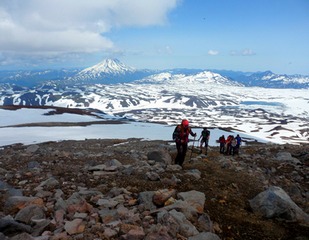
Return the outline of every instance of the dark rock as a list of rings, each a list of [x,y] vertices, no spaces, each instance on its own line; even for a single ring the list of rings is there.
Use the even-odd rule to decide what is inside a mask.
[[[279,187],[272,186],[265,191],[257,195],[256,197],[249,201],[252,208],[255,212],[261,213],[264,217],[269,218],[277,218],[284,219],[288,221],[300,222],[309,226],[309,216],[300,208],[294,203],[284,190]]]
[[[16,214],[15,219],[15,220],[26,224],[29,225],[31,224],[31,220],[32,218],[37,219],[41,219],[45,218],[45,215],[43,210],[42,207],[41,207],[34,205],[29,205],[22,209]]]
[[[6,219],[0,219],[0,232],[7,236],[11,236],[24,232],[28,233],[32,233],[33,229],[28,225],[21,223],[18,222],[14,220]]]
[[[167,165],[173,164],[172,163],[172,159],[168,151],[162,150],[156,150],[158,151],[154,151],[150,152],[147,154],[148,160],[153,160],[157,162],[161,162],[166,164]]]

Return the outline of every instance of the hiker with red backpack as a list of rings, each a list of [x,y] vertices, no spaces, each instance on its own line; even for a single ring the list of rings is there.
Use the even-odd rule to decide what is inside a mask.
[[[189,139],[189,135],[196,137],[196,133],[193,133],[190,127],[189,126],[189,121],[185,119],[183,120],[182,120],[181,124],[176,126],[173,133],[173,140],[175,141],[177,150],[177,155],[175,159],[175,164],[180,164],[178,165],[182,166],[185,159],[186,154],[188,146]]]
[[[220,145],[220,153],[224,153],[225,149],[226,139],[225,141],[225,137],[223,134],[219,139],[218,141]]]
[[[229,135],[226,140],[226,152],[224,152],[228,155],[231,155],[232,151],[232,147],[231,144],[234,137],[233,135]]]

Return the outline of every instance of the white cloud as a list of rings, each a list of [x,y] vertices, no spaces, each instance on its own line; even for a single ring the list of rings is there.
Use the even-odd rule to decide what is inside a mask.
[[[24,1],[18,0],[1,0],[0,5],[0,52],[13,53],[41,54],[60,53],[58,54],[77,52],[85,53],[110,50],[115,48],[114,43],[104,35],[116,27],[131,26],[136,26],[145,27],[155,25],[161,25],[166,23],[167,13],[177,6],[178,0],[149,0],[145,1],[135,0],[114,0],[110,1],[94,0],[28,0]]]
[[[256,55],[256,53],[251,49],[244,49],[240,51],[238,50],[234,50],[230,51],[230,55],[233,56],[249,56]]]
[[[248,56],[255,55],[255,52],[253,50],[249,49],[245,49],[242,51],[242,55],[244,56]]]
[[[208,53],[208,55],[213,55],[214,56],[219,54],[219,52],[215,50],[209,50]]]

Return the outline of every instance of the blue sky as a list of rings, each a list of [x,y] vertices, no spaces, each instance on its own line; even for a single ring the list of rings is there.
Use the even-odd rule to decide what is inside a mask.
[[[228,70],[256,72],[270,70],[277,73],[309,75],[309,0],[149,0],[145,1],[135,0],[15,0],[0,0],[0,70],[11,69],[86,67],[92,66],[106,58],[117,58],[126,65],[137,68],[163,69],[173,68],[224,69]]]

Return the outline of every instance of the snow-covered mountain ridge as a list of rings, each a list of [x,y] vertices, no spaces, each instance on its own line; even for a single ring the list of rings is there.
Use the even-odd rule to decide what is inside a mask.
[[[0,105],[9,105],[50,106],[97,109],[105,113],[116,117],[133,119],[139,121],[163,123],[173,125],[179,123],[180,119],[188,118],[194,127],[205,127],[232,128],[257,137],[263,136],[274,142],[279,139],[290,143],[297,142],[307,142],[309,138],[308,130],[309,114],[309,89],[272,89],[256,87],[247,87],[217,74],[205,71],[194,75],[174,74],[169,72],[156,74],[138,81],[128,83],[80,85],[60,87],[58,85],[33,89],[21,88],[12,90],[8,85],[1,89]]]
[[[180,74],[174,74],[170,72],[166,72],[153,75],[147,77],[143,79],[136,81],[138,83],[150,83],[171,84],[169,83],[176,84],[174,83],[181,84],[191,83],[196,84],[211,84],[224,85],[243,86],[243,84],[241,84],[235,81],[233,81],[227,78],[222,76],[219,74],[208,71],[205,71],[190,75]]]
[[[20,85],[20,86],[35,87],[43,83],[54,82],[65,85],[88,84],[111,84],[129,82],[146,78],[151,76],[151,75],[168,72],[174,75],[184,75],[190,77],[190,75],[196,75],[205,71],[213,74],[217,74],[246,86],[256,86],[270,88],[294,88],[298,89],[305,88],[309,88],[309,76],[295,75],[275,74],[270,71],[251,73],[238,72],[225,70],[189,69],[171,69],[161,70],[137,69],[127,66],[116,59],[106,59],[95,65],[82,70],[78,69],[46,70],[24,71],[0,71],[0,83],[8,83]]]
[[[102,84],[100,80],[96,81],[90,78],[81,80],[67,78],[63,81],[49,81],[34,87],[21,87],[10,84],[0,85],[0,105],[52,106],[56,106],[68,108],[87,108],[96,109],[115,117],[128,118],[140,121],[163,123],[173,125],[179,123],[180,119],[187,118],[192,122],[192,126],[199,127],[207,126],[212,127],[237,129],[257,137],[261,135],[275,142],[279,139],[288,142],[308,142],[309,138],[308,130],[309,114],[309,88],[296,89],[290,88],[280,88],[250,87],[241,82],[212,71],[197,71],[182,73],[182,70],[171,71],[161,72],[147,72],[145,77],[123,82],[117,81],[112,84],[108,78],[108,84]],[[115,72],[119,70],[118,78],[121,72],[136,72],[132,69],[125,67],[114,61],[91,68],[91,73],[104,73],[104,71]],[[129,75],[123,74],[124,79]]]
[[[295,88],[293,89],[309,88],[309,76],[296,75],[276,74],[270,71],[265,71],[267,72],[263,72],[253,73],[254,74],[240,76],[236,78],[238,82],[242,83],[247,86],[256,86],[270,88]]]

